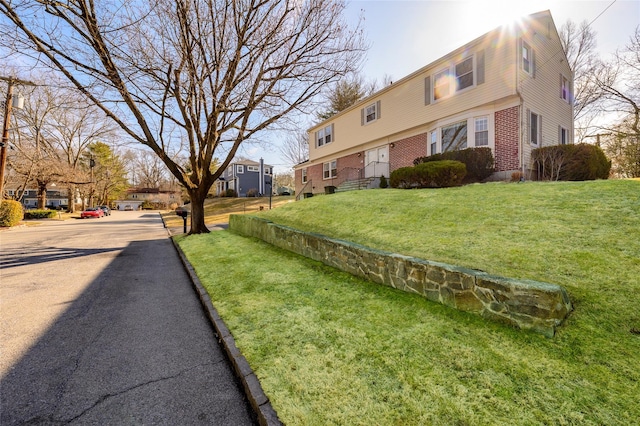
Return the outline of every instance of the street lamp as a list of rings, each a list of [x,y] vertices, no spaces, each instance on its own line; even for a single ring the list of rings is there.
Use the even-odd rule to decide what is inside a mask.
[[[22,109],[24,104],[24,98],[20,95],[13,97],[13,90],[14,84],[29,85],[35,85],[34,83],[17,79],[12,77],[4,77],[0,76],[0,79],[8,82],[7,98],[5,104],[4,123],[3,127],[2,140],[0,143],[0,199],[4,198],[4,179],[6,164],[6,150],[8,145],[10,121],[12,107],[19,109]]]

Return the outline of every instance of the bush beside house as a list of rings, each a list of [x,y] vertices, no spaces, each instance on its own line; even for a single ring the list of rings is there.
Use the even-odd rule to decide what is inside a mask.
[[[533,169],[537,171],[538,180],[582,181],[586,180],[607,179],[609,176],[612,161],[608,160],[601,148],[593,145],[584,144],[560,145],[538,148],[532,151],[532,157]]]
[[[44,210],[38,209],[40,210],[29,210],[25,212],[24,213],[24,218],[27,219],[41,219],[52,218],[56,217],[58,211],[54,210]]]
[[[446,160],[458,161],[465,164],[466,168],[466,175],[462,183],[470,183],[481,182],[490,177],[495,170],[494,163],[494,158],[490,147],[481,147],[479,148],[469,148],[461,150],[448,151],[424,157],[419,157],[414,160],[414,165],[418,165],[423,163]]]
[[[413,167],[404,167],[397,169],[391,173],[390,179],[390,183],[393,188],[409,189],[410,188],[440,188],[457,186],[461,185],[466,174],[466,167],[464,163],[458,161],[446,160],[441,161],[430,161],[425,163],[421,163]]]
[[[5,227],[9,227],[17,225],[23,218],[24,214],[23,208],[20,202],[13,200],[2,200],[0,203],[0,226]]]

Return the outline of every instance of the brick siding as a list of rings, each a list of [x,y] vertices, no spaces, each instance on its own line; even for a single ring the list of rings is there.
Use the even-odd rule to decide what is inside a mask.
[[[500,172],[520,169],[519,152],[518,153],[519,142],[519,106],[495,112],[495,154],[494,152],[496,171]]]
[[[413,162],[416,158],[426,156],[427,154],[427,146],[428,136],[427,132],[393,142],[394,148],[390,147],[389,153],[390,171],[391,172],[401,167],[406,167],[413,166]]]

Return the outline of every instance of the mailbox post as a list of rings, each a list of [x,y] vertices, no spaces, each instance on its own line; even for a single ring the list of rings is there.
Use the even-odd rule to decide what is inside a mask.
[[[176,214],[181,217],[183,218],[183,233],[187,234],[187,224],[188,210],[183,207],[179,207],[175,209]]]

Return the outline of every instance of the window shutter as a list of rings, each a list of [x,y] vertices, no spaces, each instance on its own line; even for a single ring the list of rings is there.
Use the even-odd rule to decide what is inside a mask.
[[[542,139],[542,133],[543,135],[542,126],[542,115],[539,114],[537,115],[538,119],[538,146],[541,147],[543,146]]]
[[[530,109],[527,108],[526,111],[526,132],[527,142],[530,143],[532,142],[531,137],[531,114]]]
[[[376,119],[380,119],[381,117],[381,101],[377,101],[376,104]]]
[[[335,135],[334,124],[331,124],[331,142],[335,141]]]
[[[486,51],[482,50],[478,52],[477,57],[477,64],[476,62],[477,70],[477,85],[483,84],[485,81],[485,52]]]
[[[560,72],[559,79],[559,90],[560,98],[563,99],[564,99],[563,96],[563,76]]]
[[[361,125],[364,126],[365,122],[365,112],[364,108],[362,109],[361,110]]]
[[[531,74],[532,78],[535,78],[536,70],[536,55],[534,50],[530,47],[531,60],[530,62],[531,70]]]
[[[430,104],[431,96],[431,81],[430,76],[426,76],[424,82],[425,80],[425,105],[429,105]]]
[[[558,145],[561,145],[562,143],[562,128],[559,124],[558,126]]]

